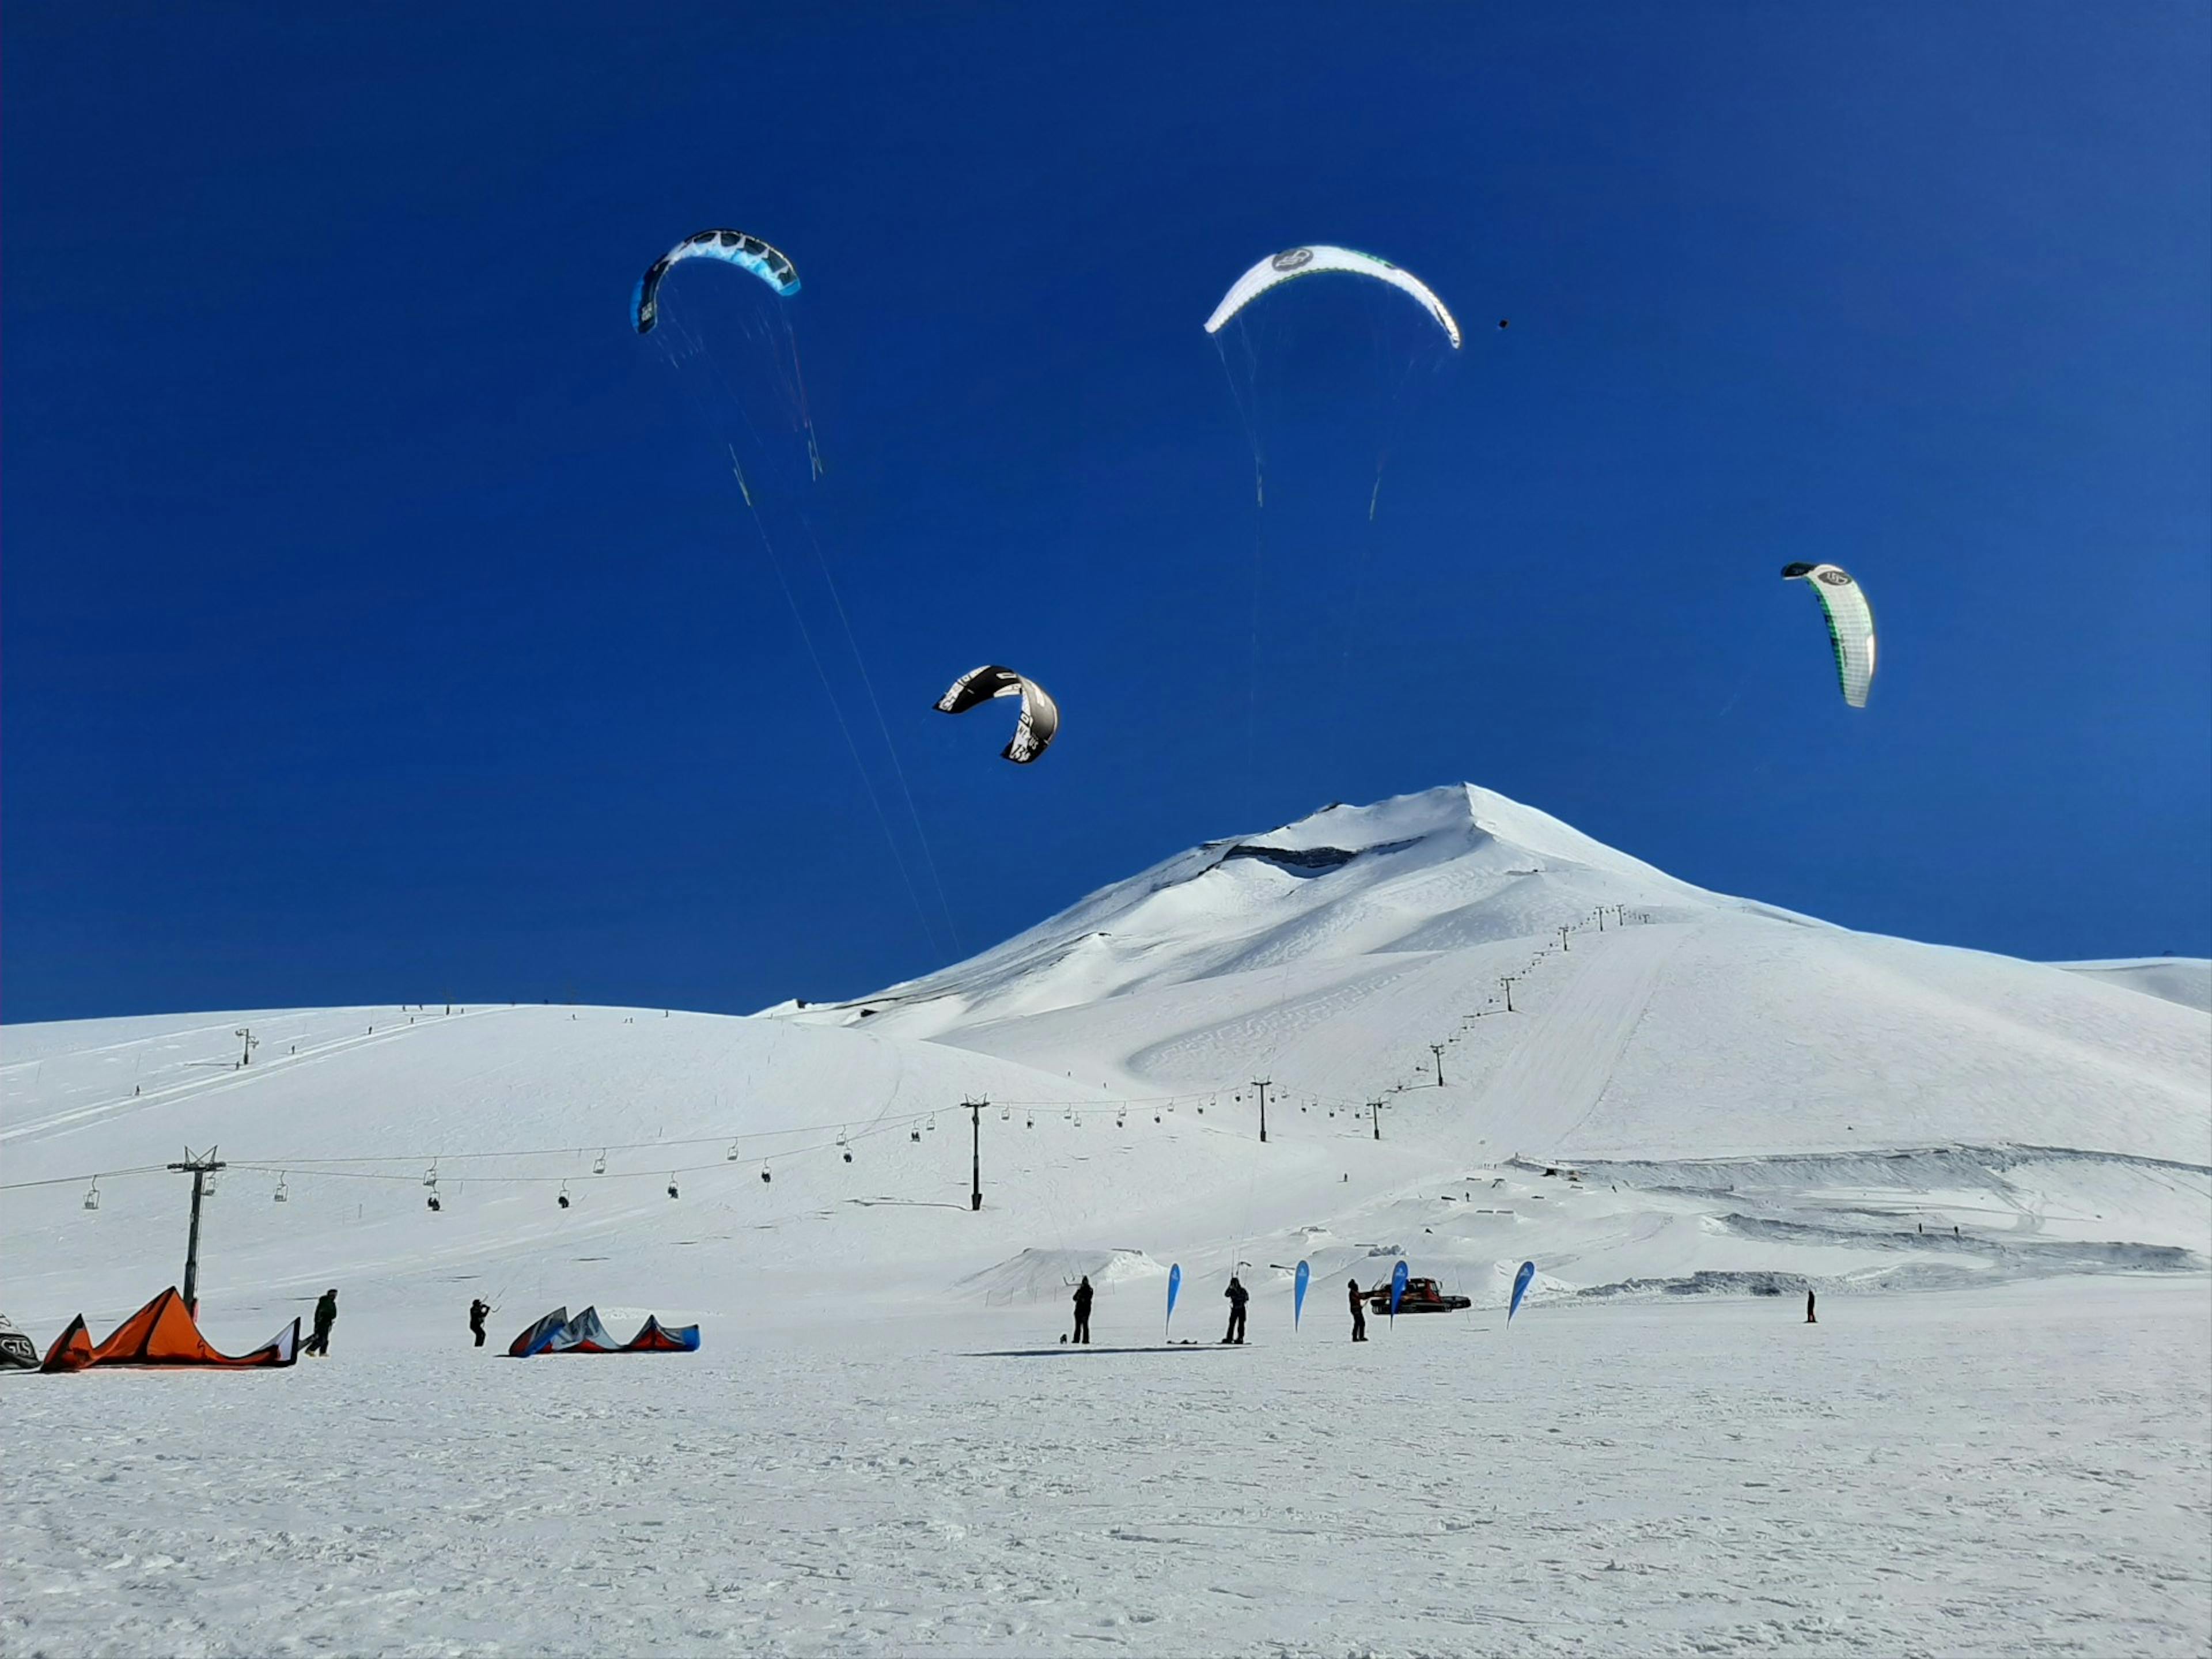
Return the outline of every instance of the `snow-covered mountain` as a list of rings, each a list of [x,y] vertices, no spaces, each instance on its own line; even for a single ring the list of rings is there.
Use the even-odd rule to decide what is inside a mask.
[[[1098,1081],[1121,1093],[1210,1090],[1266,1073],[1285,1091],[1336,1103],[1389,1095],[1439,1150],[1548,1159],[1668,1158],[1907,1149],[1955,1140],[2033,1144],[2203,1164],[2212,1160],[2212,1023],[2187,994],[2203,963],[2046,964],[1860,933],[1680,882],[1539,811],[1474,786],[1450,786],[1358,808],[1334,805],[1267,835],[1207,843],[1112,886],[973,960],[848,1004],[775,1011],[783,1018],[932,1039]],[[1502,980],[1516,976],[1508,1017]]]
[[[2212,1016],[2177,997],[2203,963],[2046,965],[1856,933],[1688,884],[1495,793],[1455,786],[1364,807],[1334,806],[1270,833],[1207,843],[1099,892],[988,953],[869,998],[744,1018],[548,1006],[296,1010],[76,1022],[0,1031],[0,1151],[9,1189],[0,1225],[10,1314],[33,1325],[128,1311],[177,1273],[185,1188],[163,1163],[213,1142],[230,1164],[206,1217],[205,1291],[252,1328],[343,1280],[352,1312],[407,1331],[441,1328],[476,1290],[501,1301],[788,1326],[852,1308],[1010,1307],[1057,1297],[1070,1274],[1090,1272],[1105,1295],[1155,1295],[1165,1264],[1367,1275],[1401,1255],[1489,1303],[1523,1258],[1540,1262],[1541,1295],[1812,1283],[1843,1288],[2116,1267],[2202,1267],[2212,1252]],[[971,1162],[980,1149],[986,1203],[969,1208]]]
[[[1096,1003],[1106,998],[1297,963],[1543,939],[1560,927],[1591,923],[1599,907],[1627,905],[1666,919],[1722,908],[1801,922],[1803,918],[1702,890],[1600,843],[1550,816],[1472,785],[1460,784],[1355,808],[1338,803],[1267,834],[1206,842],[1099,891],[992,950],[943,970],[852,1002],[804,1008],[809,1022],[884,1018],[899,1030],[932,1036],[988,1022]],[[785,1004],[770,1013],[797,1013],[802,1005]]]

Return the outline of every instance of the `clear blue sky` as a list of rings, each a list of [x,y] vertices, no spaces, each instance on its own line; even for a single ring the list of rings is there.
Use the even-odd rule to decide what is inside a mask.
[[[724,1009],[861,992],[937,962],[763,556],[679,376],[623,315],[637,272],[685,232],[739,225],[788,251],[806,284],[791,305],[829,474],[770,504],[787,531],[803,511],[840,583],[967,949],[1178,848],[1348,800],[1470,779],[1535,805],[1688,879],[1865,927],[2041,957],[2212,950],[2211,13],[2198,4],[1162,6],[136,7],[26,3],[5,13],[0,665],[0,1011],[11,1020],[191,1007],[540,996]],[[1373,248],[1426,277],[1469,325],[1462,359],[1411,393],[1370,527],[1372,361],[1334,342],[1382,314],[1339,293],[1286,304],[1277,477],[1263,514],[1223,364],[1199,325],[1228,283],[1262,252],[1312,240]],[[1885,632],[1872,708],[1843,708],[1811,599],[1776,574],[1790,559],[1834,559],[1861,575]],[[1037,675],[1067,713],[1060,743],[1035,768],[1006,766],[997,711],[948,720],[928,706],[956,672],[995,659]],[[878,737],[862,757],[904,822]],[[874,731],[847,665],[848,713]]]

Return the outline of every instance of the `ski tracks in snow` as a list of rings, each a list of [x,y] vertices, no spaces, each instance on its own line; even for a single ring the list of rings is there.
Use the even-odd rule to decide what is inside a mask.
[[[1650,924],[1589,937],[1566,956],[1580,968],[1564,986],[1556,986],[1529,1016],[1523,1036],[1485,1089],[1473,1117],[1496,1138],[1531,1155],[1552,1156],[1595,1109],[1641,1018],[1664,968],[1690,931],[1686,924]]]

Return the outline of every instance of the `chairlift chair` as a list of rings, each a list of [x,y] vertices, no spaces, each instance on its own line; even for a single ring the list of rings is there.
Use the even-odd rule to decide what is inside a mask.
[[[278,1203],[284,1203],[289,1200],[283,1174],[280,1172],[279,1181],[272,1194],[272,1201]]]
[[[96,1211],[101,1206],[96,1176],[93,1180],[82,1202],[82,1207],[88,1211]]]

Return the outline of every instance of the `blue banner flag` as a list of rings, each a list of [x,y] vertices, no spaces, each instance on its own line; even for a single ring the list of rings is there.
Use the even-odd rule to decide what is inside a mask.
[[[1512,1289],[1508,1317],[1509,1323],[1522,1301],[1535,1274],[1534,1261],[1525,1261],[1517,1272]]]
[[[1168,1285],[1166,1319],[1164,1322],[1164,1331],[1171,1321],[1182,1280],[1182,1276],[1179,1264],[1171,1265]]]
[[[1407,1264],[1402,1258],[1396,1264],[1392,1273],[1389,1311],[1393,1322],[1407,1286],[1409,1271]]]
[[[1302,1260],[1297,1265],[1296,1270],[1294,1292],[1294,1333],[1297,1329],[1310,1281],[1310,1267],[1308,1262]]]

